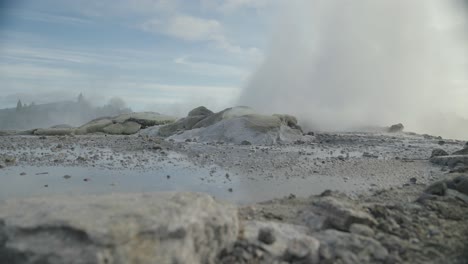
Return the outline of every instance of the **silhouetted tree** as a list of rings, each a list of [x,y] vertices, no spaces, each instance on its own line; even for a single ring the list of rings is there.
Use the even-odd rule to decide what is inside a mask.
[[[18,100],[16,108],[16,111],[19,112],[23,109],[23,105],[21,101],[22,100]]]
[[[83,94],[81,92],[78,97],[78,103],[83,103],[85,99],[84,98]]]

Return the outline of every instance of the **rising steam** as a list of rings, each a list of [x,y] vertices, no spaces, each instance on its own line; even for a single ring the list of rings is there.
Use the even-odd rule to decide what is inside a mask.
[[[251,106],[263,112],[286,112],[297,115],[302,121],[303,125],[324,130],[350,129],[361,126],[384,125],[401,122],[410,130],[447,136],[468,138],[468,114],[468,82],[467,23],[464,3],[456,0],[421,0],[417,1],[399,0],[361,0],[357,1],[335,0],[297,0],[284,2],[283,13],[276,20],[276,29],[264,62],[253,76],[241,95],[239,104]]]

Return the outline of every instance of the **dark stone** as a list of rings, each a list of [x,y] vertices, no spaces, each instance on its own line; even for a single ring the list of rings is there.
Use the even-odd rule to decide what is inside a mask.
[[[276,240],[276,239],[273,233],[273,229],[269,228],[261,228],[259,231],[258,236],[258,240],[263,243],[269,245],[273,244]]]
[[[447,185],[444,181],[440,181],[432,184],[424,190],[425,193],[434,195],[443,196],[446,194],[447,186]]]
[[[448,188],[456,190],[461,193],[468,195],[468,176],[462,175],[464,176],[459,176],[450,181],[447,182],[447,186]]]
[[[188,116],[205,116],[212,115],[213,113],[212,111],[203,106],[201,106],[191,110],[188,114]]]
[[[449,155],[445,150],[441,149],[434,149],[431,154],[430,158],[442,156],[447,156]]]
[[[252,143],[246,140],[245,140],[241,142],[240,145],[252,145]]]
[[[417,180],[415,177],[411,177],[413,178],[410,178],[410,183],[415,184],[416,184]]]
[[[388,132],[393,133],[399,132],[403,131],[404,127],[403,124],[399,123],[400,124],[395,124],[391,126],[388,128]]]
[[[465,144],[465,148],[464,148],[461,150],[454,152],[453,155],[468,155],[468,148]]]

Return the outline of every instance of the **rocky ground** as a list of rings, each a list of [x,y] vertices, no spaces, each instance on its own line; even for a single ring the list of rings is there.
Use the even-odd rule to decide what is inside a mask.
[[[464,151],[464,142],[408,133],[322,133],[311,135],[305,140],[273,145],[232,144],[224,142],[198,142],[197,138],[180,141],[140,133],[132,135],[108,135],[16,136],[8,135],[0,137],[0,168],[28,166],[98,167],[115,170],[124,169],[156,170],[166,165],[177,166],[184,164],[202,168],[215,168],[228,172],[224,177],[237,177],[270,181],[324,177],[318,192],[312,191],[306,195],[292,191],[287,197],[247,204],[231,205],[208,196],[182,193],[164,194],[110,194],[78,198],[54,197],[0,201],[0,263],[153,263],[156,258],[158,263],[452,263],[468,263],[468,182],[465,167],[468,163]],[[150,208],[163,208],[159,212]],[[340,182],[340,189],[333,182]]]

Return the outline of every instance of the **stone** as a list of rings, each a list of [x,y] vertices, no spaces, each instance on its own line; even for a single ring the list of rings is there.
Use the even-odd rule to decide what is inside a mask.
[[[258,239],[259,241],[268,245],[270,245],[274,243],[276,239],[275,240],[274,231],[270,228],[261,228],[259,231],[258,235]]]
[[[329,227],[348,232],[352,224],[361,224],[369,226],[373,226],[377,224],[376,220],[368,213],[363,211],[359,206],[351,202],[340,200],[334,197],[326,196],[327,197],[322,197],[314,201],[312,210],[317,217],[308,218],[308,226],[314,231],[317,226],[323,229]],[[316,223],[317,219],[325,221],[321,226]]]
[[[303,226],[282,223],[253,221],[246,221],[243,226],[243,238],[246,242],[254,245],[258,243],[258,234],[260,234],[261,230],[267,230],[275,235],[275,242],[270,244],[264,243],[261,244],[263,249],[273,258],[279,260],[291,259],[306,261],[310,261],[302,263],[318,263],[318,253],[320,244],[316,238],[307,235],[307,228]]]
[[[217,263],[216,258],[221,250],[234,242],[238,234],[237,209],[233,206],[218,202],[208,195],[189,193],[141,193],[137,194],[120,194],[41,198],[0,201],[0,263],[72,263]]]
[[[432,158],[442,156],[447,156],[449,155],[445,150],[441,149],[434,149],[431,154],[430,158]]]
[[[466,175],[462,175],[456,177],[451,180],[447,181],[447,188],[453,189],[457,191],[466,195],[468,195],[468,176]]]
[[[213,114],[213,112],[205,107],[203,105],[192,110],[188,113],[188,116],[208,116]]]
[[[468,165],[468,155],[450,155],[446,156],[439,156],[431,158],[430,161],[431,163],[444,166],[449,166],[447,167],[453,168],[460,165]]]
[[[395,124],[389,127],[388,130],[389,133],[394,133],[401,132],[405,129],[404,128],[403,124],[399,123],[397,124]]]
[[[251,144],[258,145],[273,145],[279,143],[291,143],[304,138],[300,130],[291,128],[283,124],[279,118],[274,116],[252,115],[244,115],[246,116],[234,117],[224,119],[210,126],[202,128],[189,130],[177,135],[171,136],[170,138],[176,141],[181,142],[188,138],[197,139],[197,142],[223,142],[236,144],[240,144],[245,141],[249,141]]]
[[[127,121],[123,123],[118,123],[112,124],[107,126],[102,129],[104,133],[116,135],[129,135],[137,133],[140,129],[141,125],[135,122],[131,121]]]
[[[79,135],[88,134],[92,133],[103,132],[103,128],[112,124],[113,124],[113,121],[109,118],[100,118],[91,121],[84,125],[83,125],[76,129],[75,133]]]
[[[350,233],[330,229],[314,234],[314,237],[320,241],[320,254],[321,260],[325,263],[381,263],[385,261],[389,254],[387,249],[376,240],[372,238]]]
[[[444,196],[446,193],[447,188],[447,184],[443,181],[439,181],[432,184],[425,189],[424,192],[425,193],[433,195]]]
[[[114,118],[113,119],[114,122],[119,123],[123,123],[127,121],[131,121],[139,124],[144,128],[158,125],[162,125],[171,123],[175,122],[176,118],[171,116],[164,115],[154,112],[136,112],[132,113],[129,113],[120,115]]]
[[[468,155],[468,146],[467,148],[465,144],[465,147],[461,150],[455,152],[451,155]]]

